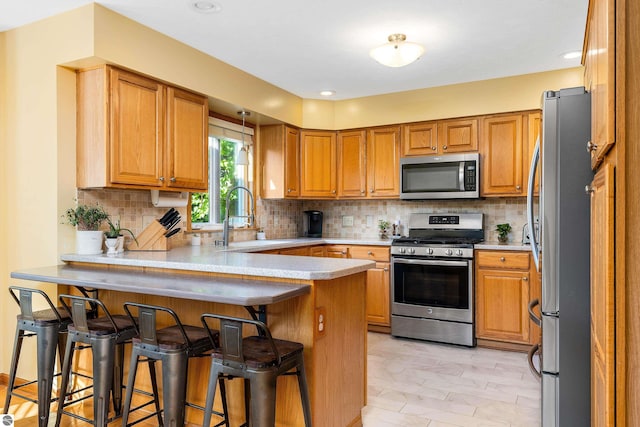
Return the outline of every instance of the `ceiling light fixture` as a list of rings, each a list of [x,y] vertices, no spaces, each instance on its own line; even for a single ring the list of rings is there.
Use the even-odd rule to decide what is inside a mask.
[[[324,90],[320,92],[321,97],[322,96],[324,96],[326,97],[334,95],[336,92],[333,90]]]
[[[217,13],[221,11],[222,7],[217,3],[207,0],[193,0],[189,2],[192,9],[199,13],[208,14]]]
[[[405,66],[415,61],[423,55],[424,49],[421,45],[411,42],[406,42],[406,35],[402,34],[393,34],[388,37],[389,42],[381,46],[375,48],[370,51],[370,56],[378,62],[386,66],[393,67],[400,67]]]
[[[237,156],[236,161],[236,165],[245,165],[245,166],[249,164],[248,153],[248,147],[245,146],[244,138],[245,136],[245,118],[251,114],[250,112],[243,110],[237,112],[237,114],[242,116],[242,146]]]

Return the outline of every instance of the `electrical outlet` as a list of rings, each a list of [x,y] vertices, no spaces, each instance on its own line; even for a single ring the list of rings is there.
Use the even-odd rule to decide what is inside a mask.
[[[366,218],[366,226],[369,228],[373,226],[373,216],[371,215],[367,215]]]
[[[353,227],[354,221],[354,217],[352,216],[343,216],[342,219],[342,226],[345,227]]]
[[[320,337],[324,335],[326,331],[326,325],[327,321],[326,316],[326,308],[320,307],[315,309],[316,326],[315,331],[316,337]]]

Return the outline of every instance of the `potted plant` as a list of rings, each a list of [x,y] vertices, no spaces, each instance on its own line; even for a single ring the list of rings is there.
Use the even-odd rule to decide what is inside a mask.
[[[379,220],[378,223],[379,235],[380,239],[387,239],[388,237],[387,233],[390,225],[389,221],[385,220]]]
[[[496,230],[498,233],[498,241],[501,243],[506,243],[508,240],[508,235],[512,229],[509,223],[506,223],[502,224],[497,224],[496,226]]]
[[[108,214],[101,206],[96,204],[95,206],[82,205],[78,205],[74,208],[70,208],[65,212],[65,216],[68,223],[77,228],[76,237],[76,253],[85,255],[102,253],[102,232],[98,229],[104,221],[108,220]]]
[[[109,229],[103,233],[105,234],[106,245],[108,249],[107,255],[113,255],[124,251],[124,236],[122,235],[122,231],[128,232],[136,243],[138,242],[134,234],[130,229],[120,227],[120,221],[118,220],[114,223],[108,217],[107,219]]]

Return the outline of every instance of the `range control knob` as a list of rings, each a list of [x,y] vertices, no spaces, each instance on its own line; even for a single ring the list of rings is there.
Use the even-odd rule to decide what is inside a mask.
[[[415,249],[413,248],[409,248],[408,251],[410,254],[415,254]]]
[[[445,254],[449,256],[453,255],[453,250],[451,249],[446,249]]]
[[[460,256],[464,255],[463,254],[463,250],[462,249],[458,249],[457,251],[457,255]]]
[[[399,252],[403,254],[407,251],[406,250],[405,248],[399,248]]]
[[[434,251],[433,248],[427,248],[426,252],[427,252],[428,255],[432,255]]]

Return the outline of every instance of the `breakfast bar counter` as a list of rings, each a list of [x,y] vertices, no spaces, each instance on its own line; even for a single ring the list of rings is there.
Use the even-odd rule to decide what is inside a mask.
[[[304,354],[314,426],[362,426],[361,410],[366,404],[366,271],[376,265],[373,261],[246,253],[204,246],[178,248],[165,252],[129,252],[113,257],[102,255],[62,255],[63,265],[28,269],[12,272],[13,279],[57,283],[59,293],[75,292],[75,285],[99,289],[99,297],[115,315],[124,313],[123,304],[128,301],[171,307],[185,324],[200,325],[200,315],[208,312],[245,318],[258,305],[274,337],[304,344]],[[276,426],[304,426],[296,376],[286,376],[279,379],[277,385]],[[204,358],[190,362],[189,369],[187,401],[203,406],[210,362]],[[244,394],[242,381],[228,381],[227,389],[231,425],[244,423]],[[202,424],[202,412],[187,407],[187,421],[196,425]],[[137,385],[150,390],[150,380],[141,371],[136,379]],[[216,397],[216,409],[222,409]]]

